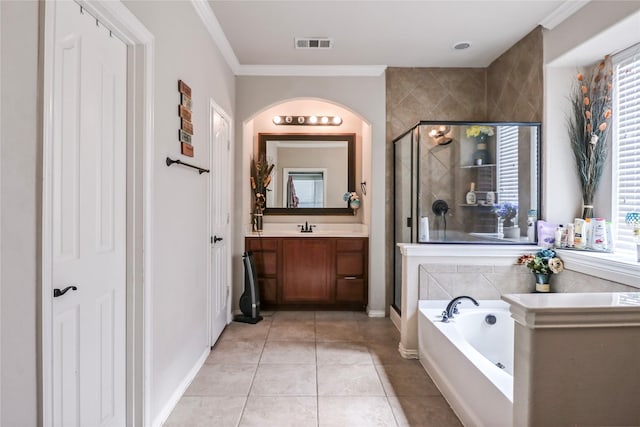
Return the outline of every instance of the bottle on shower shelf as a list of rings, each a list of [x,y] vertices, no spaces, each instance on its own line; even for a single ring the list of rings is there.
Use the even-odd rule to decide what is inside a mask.
[[[477,199],[475,189],[475,182],[471,182],[470,185],[470,190],[466,195],[466,203],[470,205],[474,205],[477,203]]]

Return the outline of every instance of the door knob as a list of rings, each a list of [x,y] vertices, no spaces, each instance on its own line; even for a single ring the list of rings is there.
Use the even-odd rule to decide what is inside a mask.
[[[54,298],[62,296],[70,290],[77,290],[77,287],[75,286],[67,286],[67,287],[61,290],[57,288],[54,288],[53,292],[53,296]]]
[[[213,241],[213,243],[215,243],[219,241],[221,241],[224,239],[221,237],[214,236]]]

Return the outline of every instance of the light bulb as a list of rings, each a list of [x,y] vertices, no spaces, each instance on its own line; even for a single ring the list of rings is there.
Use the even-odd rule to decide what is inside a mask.
[[[329,118],[325,116],[324,115],[321,119],[321,123],[324,124],[328,124],[329,122]]]
[[[278,124],[282,123],[282,117],[280,116],[274,116],[273,119],[273,123],[277,125]]]
[[[334,116],[332,120],[334,125],[338,125],[341,124],[342,120],[341,117],[337,116]]]
[[[289,124],[293,122],[293,118],[290,116],[286,116],[285,118],[285,122]]]
[[[314,115],[313,115],[309,117],[309,123],[312,124],[316,124],[318,120],[316,116]]]

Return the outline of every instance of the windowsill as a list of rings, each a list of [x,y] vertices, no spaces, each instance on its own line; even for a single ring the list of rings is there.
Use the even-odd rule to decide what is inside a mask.
[[[557,250],[567,269],[634,287],[640,288],[640,263],[635,261],[634,254],[620,253],[608,253],[586,252],[559,249]]]

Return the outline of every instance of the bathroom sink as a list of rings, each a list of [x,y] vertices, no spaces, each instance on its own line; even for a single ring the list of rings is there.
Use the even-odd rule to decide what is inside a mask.
[[[368,237],[368,227],[363,224],[314,224],[313,232],[301,232],[298,223],[288,223],[284,224],[265,224],[263,231],[259,233],[252,231],[250,226],[245,234],[246,236],[281,237]]]

